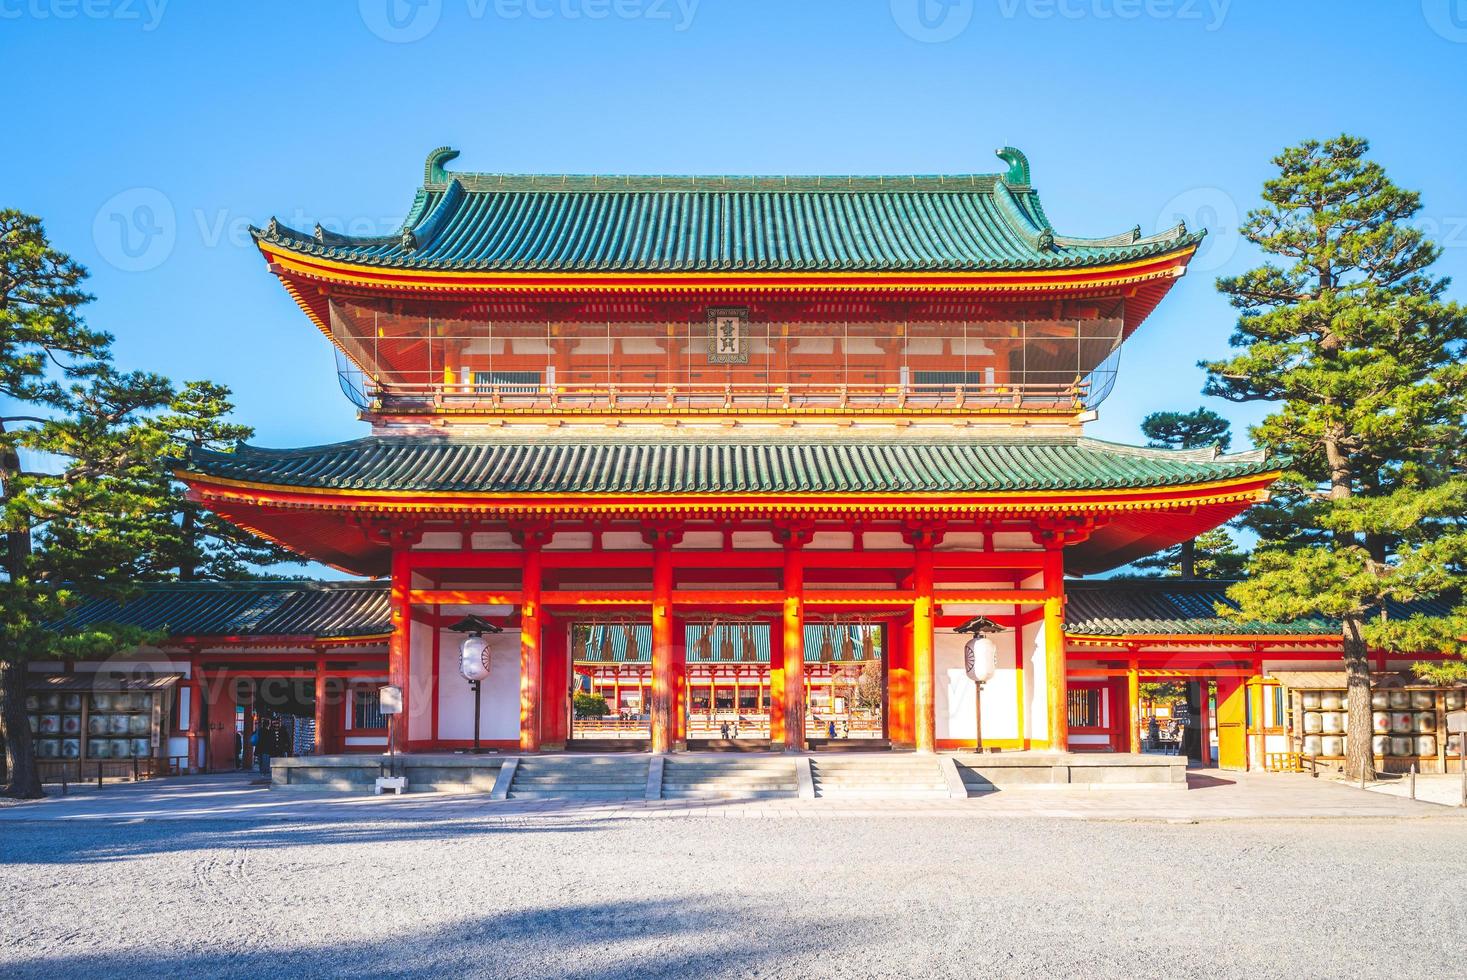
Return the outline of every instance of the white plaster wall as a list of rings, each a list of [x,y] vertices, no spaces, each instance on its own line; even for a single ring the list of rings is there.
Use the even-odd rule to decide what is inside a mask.
[[[723,542],[723,534],[719,531],[689,531],[684,534],[680,542],[673,546],[675,550],[712,550],[721,549]]]
[[[410,623],[409,633],[410,641],[408,709],[408,739],[427,739],[431,737],[431,629],[428,625],[415,621]]]
[[[471,545],[474,550],[516,550],[518,546],[509,532],[474,532],[471,536]]]
[[[462,533],[454,531],[430,531],[424,533],[420,541],[412,546],[412,550],[420,551],[443,550],[459,550],[462,546]]]
[[[948,630],[937,630],[935,637],[935,694],[936,738],[942,739],[970,740],[974,738],[975,719],[974,704],[975,686],[965,673],[963,652],[969,636]],[[998,648],[998,670],[993,678],[984,685],[982,711],[983,734],[985,739],[1015,739],[1020,737],[1017,715],[1016,660],[1012,631],[993,635]]]
[[[516,630],[488,636],[491,664],[490,676],[482,684],[480,718],[482,740],[515,740],[519,739],[520,637]],[[473,738],[473,691],[458,671],[459,634],[444,633],[440,639],[439,672],[439,738],[454,740],[467,740]]]
[[[1047,711],[1048,672],[1044,638],[1043,621],[1041,620],[1024,627],[1024,644],[1029,656],[1026,666],[1026,725],[1029,739],[1043,741],[1049,738]]]

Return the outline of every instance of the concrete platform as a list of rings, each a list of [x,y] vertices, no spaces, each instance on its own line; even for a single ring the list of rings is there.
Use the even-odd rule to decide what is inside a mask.
[[[344,755],[291,757],[271,760],[271,789],[306,790],[333,792],[371,792],[378,777],[387,774],[389,758],[379,755],[348,754]],[[492,791],[505,760],[503,756],[448,753],[419,753],[396,755],[395,772],[408,778],[408,792],[487,793]]]
[[[969,795],[1002,789],[1060,787],[1070,790],[1132,788],[1185,789],[1187,785],[1187,761],[1186,757],[1120,753],[1031,752],[977,753],[952,753]]]

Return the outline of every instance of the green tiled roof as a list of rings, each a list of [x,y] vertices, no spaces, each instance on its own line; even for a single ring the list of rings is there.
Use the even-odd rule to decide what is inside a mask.
[[[124,604],[111,600],[94,600],[78,605],[54,626],[59,629],[77,629],[105,622],[167,632],[170,637],[337,637],[374,636],[390,632],[389,591],[386,583],[342,582],[264,581],[256,582],[160,583],[147,585],[142,593]]]
[[[1061,235],[1052,228],[1028,179],[1028,163],[1020,152],[1006,147],[998,153],[1011,166],[1005,174],[871,177],[601,176],[446,173],[442,165],[459,154],[444,147],[429,156],[424,182],[400,230],[389,236],[363,237],[293,230],[272,219],[266,228],[252,230],[257,239],[298,253],[359,264],[398,268],[516,272],[639,271],[643,272],[956,271],[1068,268],[1102,265],[1164,254],[1196,244],[1205,232],[1190,233],[1183,225],[1146,237],[1137,229],[1092,240]]]
[[[1156,579],[1152,580],[1098,580],[1066,582],[1066,629],[1070,634],[1104,636],[1187,635],[1338,635],[1341,623],[1321,616],[1282,623],[1231,620],[1217,615],[1218,605],[1233,609],[1238,607],[1226,594],[1230,581],[1188,581]],[[1446,601],[1387,605],[1387,615],[1397,617],[1413,614],[1448,615],[1453,604]]]
[[[924,443],[792,442],[665,443],[623,442],[528,443],[424,437],[375,437],[327,446],[292,450],[268,450],[241,444],[234,453],[194,452],[180,464],[190,472],[218,478],[293,487],[408,492],[585,493],[953,493],[1060,491],[1090,489],[1156,488],[1263,474],[1275,467],[1260,452],[1222,456],[1211,450],[1175,451],[1129,447],[1080,437]]]

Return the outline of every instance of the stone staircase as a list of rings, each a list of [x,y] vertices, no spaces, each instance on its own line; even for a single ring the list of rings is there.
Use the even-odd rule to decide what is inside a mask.
[[[669,757],[664,764],[661,795],[663,799],[743,799],[794,798],[798,796],[798,783],[795,759],[777,756],[765,758],[750,756],[725,758]]]
[[[523,800],[548,799],[611,801],[643,800],[646,792],[649,761],[647,756],[628,755],[624,756],[527,756],[520,759],[506,798]]]
[[[950,793],[937,757],[901,753],[888,755],[811,756],[811,764],[815,795],[821,798],[850,799],[947,799]]]

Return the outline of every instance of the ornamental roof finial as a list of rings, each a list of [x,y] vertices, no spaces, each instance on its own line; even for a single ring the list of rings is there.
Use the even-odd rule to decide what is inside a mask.
[[[1002,178],[1006,184],[1027,186],[1031,183],[1029,163],[1024,153],[1018,149],[1011,146],[1005,146],[994,151],[998,157],[1008,163],[1009,168]]]
[[[442,146],[430,152],[425,163],[424,180],[425,185],[432,184],[442,184],[448,182],[448,177],[444,168],[445,164],[459,157],[460,152],[448,146]]]

